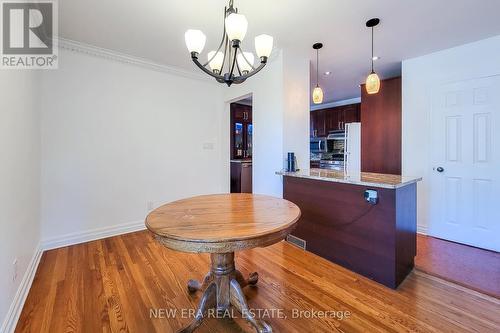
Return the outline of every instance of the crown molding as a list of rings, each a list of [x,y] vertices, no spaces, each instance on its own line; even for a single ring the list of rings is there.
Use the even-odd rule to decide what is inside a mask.
[[[60,37],[54,37],[54,45],[60,49],[66,50],[87,55],[101,58],[120,63],[123,63],[137,66],[154,71],[166,73],[192,79],[200,80],[206,82],[216,82],[211,77],[199,72],[189,71],[178,67],[157,63],[145,58],[137,57],[115,51],[68,39]],[[272,52],[267,62],[274,62],[278,57],[281,51],[278,47],[274,47]]]
[[[167,73],[192,79],[200,80],[205,82],[212,81],[209,77],[201,73],[193,72],[187,70],[172,66],[157,63],[145,58],[137,57],[111,50],[60,37],[54,38],[54,40],[58,48],[91,56],[97,57],[116,62],[128,64],[159,72]]]

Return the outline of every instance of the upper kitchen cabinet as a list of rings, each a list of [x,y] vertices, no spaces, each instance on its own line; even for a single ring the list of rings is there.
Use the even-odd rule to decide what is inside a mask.
[[[231,134],[230,138],[231,152],[231,159],[247,159],[252,157],[252,139],[253,135],[252,112],[252,107],[242,104],[232,103],[230,107],[231,111]]]
[[[311,136],[315,136],[319,137],[328,135],[328,132],[336,130],[345,130],[345,123],[360,122],[360,103],[329,108],[311,112],[310,118],[311,126]]]
[[[342,122],[341,112],[338,112],[335,107],[330,109],[326,109],[326,117],[325,115],[326,121],[326,128],[327,134],[329,131],[341,129],[341,120]]]
[[[353,105],[348,105],[344,106],[341,114],[342,114],[343,119],[341,119],[343,123],[342,126],[344,130],[345,128],[345,124],[348,123],[356,122],[360,122],[361,118],[360,117],[360,104],[351,104]]]
[[[313,137],[322,137],[327,135],[326,122],[325,124],[326,117],[325,110],[318,110],[316,111],[311,111],[310,114],[310,136]]]
[[[235,121],[246,121],[251,122],[252,120],[252,107],[250,106],[236,103],[232,103],[234,104],[231,104],[231,111],[233,115]]]
[[[327,124],[327,132],[337,130],[345,130],[345,123],[360,122],[360,104],[352,104],[350,105],[346,105],[328,109]]]
[[[361,121],[362,125],[361,130],[362,152],[361,157],[362,171],[367,172],[401,175],[402,126],[402,111],[401,78],[399,77],[382,81],[379,93],[371,95],[367,94],[364,83],[361,87]]]

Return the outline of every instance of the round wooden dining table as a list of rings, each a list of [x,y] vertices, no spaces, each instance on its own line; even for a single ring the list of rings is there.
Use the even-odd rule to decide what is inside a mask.
[[[268,246],[285,239],[295,226],[301,214],[300,209],[293,203],[283,199],[262,195],[239,193],[231,194],[203,195],[168,203],[152,211],[146,218],[146,227],[154,234],[159,242],[170,249],[186,252],[211,253],[211,268],[201,283],[195,280],[189,280],[187,284],[189,292],[193,293],[199,290],[203,292],[192,323],[179,332],[192,332],[201,324],[209,309],[219,312],[225,312],[232,306],[259,332],[272,332],[271,325],[255,317],[249,309],[242,288],[248,285],[255,285],[258,281],[258,272],[251,273],[248,278],[244,278],[241,272],[236,269],[234,257],[235,251]]]

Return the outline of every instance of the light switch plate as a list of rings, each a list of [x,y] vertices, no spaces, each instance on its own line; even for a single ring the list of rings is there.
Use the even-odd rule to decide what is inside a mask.
[[[204,143],[203,144],[203,149],[206,150],[213,150],[214,148],[214,143],[208,142]]]

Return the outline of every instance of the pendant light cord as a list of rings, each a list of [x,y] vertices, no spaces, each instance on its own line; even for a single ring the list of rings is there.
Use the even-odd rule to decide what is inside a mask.
[[[316,87],[319,87],[319,49],[315,50],[317,51],[317,83]]]
[[[374,71],[374,28],[372,25],[372,36],[371,51],[372,55],[371,60],[372,74]]]

